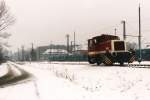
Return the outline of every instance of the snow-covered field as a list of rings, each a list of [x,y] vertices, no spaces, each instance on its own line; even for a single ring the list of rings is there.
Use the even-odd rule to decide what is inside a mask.
[[[50,62],[33,62],[31,63],[27,62],[22,65],[18,65],[22,68],[31,73],[35,76],[36,79],[33,79],[33,81],[13,86],[0,89],[0,100],[13,100],[149,100],[150,96],[150,69],[148,68],[136,68],[130,67],[108,66],[98,66],[90,65],[85,62],[84,63],[80,62],[74,63],[68,62],[70,63],[54,62],[56,63]],[[146,64],[150,64],[150,62],[145,62]]]

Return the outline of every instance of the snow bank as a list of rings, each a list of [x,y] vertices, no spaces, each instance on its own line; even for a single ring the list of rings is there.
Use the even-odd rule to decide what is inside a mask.
[[[14,86],[0,89],[0,99],[5,100],[5,99],[10,100],[65,100],[149,100],[150,96],[150,69],[146,68],[121,67],[117,66],[99,66],[89,65],[85,63],[87,62],[76,62],[78,63],[72,62],[30,62],[26,62],[24,63],[20,63],[23,65],[17,65],[20,67],[34,75],[36,79],[33,80],[26,83],[24,83]],[[1,68],[7,66],[5,64],[2,66],[0,66],[1,71],[0,75],[1,73],[5,73],[7,71],[5,69]],[[150,62],[146,62],[144,63],[150,64]],[[5,70],[4,72],[2,70]]]
[[[48,63],[30,63],[32,64],[26,63],[25,67],[26,66],[29,66],[37,69],[45,71],[46,70],[51,72],[49,73],[53,73],[50,77],[54,76],[58,78],[59,80],[66,80],[71,83],[74,87],[79,88],[75,91],[71,92],[72,93],[78,93],[82,94],[81,89],[84,89],[88,95],[82,95],[80,99],[78,100],[83,100],[82,96],[83,97],[84,97],[88,100],[96,100],[100,99],[105,100],[121,100],[119,99],[126,100],[149,100],[150,96],[150,80],[149,75],[150,77],[150,71],[149,69],[139,68],[123,67],[115,66],[108,66],[110,67],[104,66],[100,66],[98,67],[96,66],[77,64],[74,63],[70,64],[60,62],[54,63],[50,63],[46,62]],[[59,82],[64,84],[63,81]],[[150,63],[150,62],[147,62],[147,64]],[[57,88],[58,90],[59,92],[59,88]]]

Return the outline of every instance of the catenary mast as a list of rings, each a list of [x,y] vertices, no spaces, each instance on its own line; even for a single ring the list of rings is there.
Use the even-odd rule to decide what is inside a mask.
[[[139,39],[138,37],[139,43],[139,57],[138,61],[141,62],[142,58],[141,49],[141,14],[140,3],[139,6]]]

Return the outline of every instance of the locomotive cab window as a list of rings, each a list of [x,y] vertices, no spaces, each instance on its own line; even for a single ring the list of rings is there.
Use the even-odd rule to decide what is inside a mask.
[[[92,47],[93,45],[93,40],[89,40],[89,47]]]
[[[114,50],[118,51],[121,50],[125,50],[125,45],[124,41],[114,41]]]
[[[94,44],[97,44],[97,39],[94,39]]]

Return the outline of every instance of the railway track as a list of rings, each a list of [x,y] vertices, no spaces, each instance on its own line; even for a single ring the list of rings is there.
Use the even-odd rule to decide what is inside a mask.
[[[39,62],[42,64],[57,64],[70,65],[86,65],[90,67],[124,67],[137,68],[150,68],[150,64],[131,64],[133,63],[129,64],[125,64],[122,66],[118,65],[120,64],[116,64],[109,66],[105,66],[104,64],[98,65],[94,64],[90,64],[87,62],[50,62],[44,63],[46,62]],[[41,69],[46,69],[42,67]],[[23,64],[25,63],[21,63],[21,65]],[[18,64],[20,64],[19,62]]]
[[[115,66],[122,67],[129,67],[142,68],[150,68],[150,64],[125,64],[122,66],[118,65],[120,64],[115,64],[107,67],[111,67]],[[97,66],[96,64],[90,65],[92,64],[87,63],[77,62],[70,62],[72,63],[68,62],[69,63],[65,62],[66,63],[62,62],[52,62],[49,64],[59,64],[72,65],[86,65],[93,66]],[[102,66],[106,66],[102,64],[98,66],[100,66],[101,67]]]
[[[148,68],[149,69],[150,68],[150,64],[128,64],[128,67],[137,68]]]

